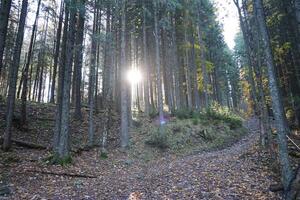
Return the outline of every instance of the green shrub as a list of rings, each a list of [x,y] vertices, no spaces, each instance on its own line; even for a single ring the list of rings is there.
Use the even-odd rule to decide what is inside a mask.
[[[150,114],[149,112],[149,117],[152,119],[156,118],[159,114],[156,110],[151,110]]]
[[[213,120],[222,121],[228,124],[231,129],[236,129],[242,127],[242,118],[235,114],[230,111],[227,107],[223,107],[217,104],[215,104],[210,107],[211,108],[206,109],[204,113],[201,114],[200,118],[204,119],[205,120]]]
[[[5,165],[9,165],[13,163],[16,163],[20,161],[20,159],[17,155],[13,154],[6,154],[6,155],[1,158],[2,157],[0,157]]]
[[[210,142],[216,139],[217,136],[216,133],[215,134],[211,128],[207,128],[209,129],[199,130],[196,134],[202,138],[206,141]]]
[[[233,116],[233,117],[224,118],[227,120],[223,120],[227,123],[228,123],[231,129],[236,129],[242,127],[242,120],[240,118],[236,117]]]
[[[108,153],[106,152],[101,151],[100,158],[103,159],[103,160],[108,158]]]
[[[44,163],[45,162],[48,164],[56,165],[57,164],[62,166],[66,166],[72,163],[73,159],[72,159],[71,155],[69,155],[63,158],[60,158],[57,154],[53,153],[55,154],[51,154],[46,158],[44,159]]]
[[[168,137],[166,131],[167,130],[162,127],[158,127],[160,128],[154,128],[153,132],[152,130],[151,132],[151,136],[145,142],[145,144],[162,149],[165,149],[169,147],[168,141]]]
[[[196,118],[198,117],[198,113],[190,109],[180,109],[175,111],[174,110],[173,115],[179,119],[187,119]]]
[[[174,123],[176,124],[170,125],[170,127],[174,134],[175,133],[181,132],[183,127],[179,124],[178,124]]]
[[[193,122],[192,120],[193,125],[198,125],[199,124],[199,120],[197,118],[193,118]]]
[[[138,128],[142,126],[142,122],[137,120],[132,120],[132,124],[133,126]]]

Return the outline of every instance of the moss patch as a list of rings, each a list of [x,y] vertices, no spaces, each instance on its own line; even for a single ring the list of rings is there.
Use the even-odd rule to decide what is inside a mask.
[[[57,154],[55,153],[53,153],[51,154],[43,160],[44,162],[48,164],[57,165],[66,166],[72,163],[73,160],[71,155],[65,156],[66,157],[61,157]]]
[[[242,127],[242,118],[239,117],[228,112],[221,113],[218,111],[206,111],[199,113],[192,113],[187,114],[183,111],[179,111],[183,113],[179,114],[186,117],[171,117],[166,124],[161,127],[154,122],[152,123],[145,120],[141,119],[142,126],[133,128],[131,132],[133,136],[131,140],[131,147],[129,151],[130,158],[141,159],[147,162],[165,156],[163,155],[182,156],[198,152],[223,148],[230,145],[238,140],[247,133],[246,129]]]

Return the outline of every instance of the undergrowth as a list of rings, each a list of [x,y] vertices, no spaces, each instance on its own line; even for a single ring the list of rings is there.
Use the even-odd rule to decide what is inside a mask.
[[[223,148],[237,141],[246,133],[246,129],[242,127],[243,119],[228,109],[217,105],[213,105],[208,109],[198,112],[192,110],[184,109],[178,110],[173,112],[172,116],[168,117],[167,123],[161,126],[160,126],[154,121],[151,123],[143,122],[143,126],[139,126],[134,128],[135,137],[132,138],[132,143],[135,148],[131,148],[131,156],[148,161],[155,159],[162,156],[161,152],[174,155],[187,155],[196,152]]]
[[[173,112],[173,116],[181,120],[186,119],[191,119],[193,120],[193,124],[196,125],[200,123],[200,119],[202,122],[209,121],[207,122],[212,122],[219,121],[227,123],[231,129],[241,128],[242,126],[242,122],[243,122],[242,118],[233,112],[228,109],[227,107],[223,107],[216,103],[214,103],[208,108],[200,112],[198,111],[187,109],[180,109]]]
[[[66,157],[61,157],[57,154],[55,153],[53,153],[51,154],[43,160],[44,162],[48,164],[55,165],[67,166],[73,162],[73,160],[71,156],[72,155],[64,156]]]

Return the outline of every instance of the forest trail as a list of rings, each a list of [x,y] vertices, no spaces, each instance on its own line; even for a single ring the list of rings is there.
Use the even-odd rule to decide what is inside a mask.
[[[154,166],[149,170],[146,176],[149,187],[145,199],[160,199],[160,197],[168,199],[279,199],[279,197],[268,191],[268,184],[272,182],[272,177],[261,164],[263,158],[258,155],[257,144],[259,137],[257,120],[252,119],[247,122],[247,126],[251,133],[232,146],[222,150],[203,153],[182,158],[173,162],[166,163],[158,168]]]
[[[270,183],[274,183],[273,174],[270,173],[270,169],[266,166],[267,158],[263,153],[258,153],[257,144],[259,137],[257,120],[251,119],[245,124],[251,132],[238,142],[231,146],[222,150],[199,153],[192,155],[179,158],[168,155],[154,161],[149,162],[145,164],[135,160],[129,160],[125,153],[117,152],[113,152],[111,158],[100,160],[95,158],[99,155],[97,150],[86,152],[75,158],[75,163],[67,167],[45,165],[39,162],[32,162],[33,158],[28,157],[28,160],[18,164],[11,168],[10,172],[13,194],[9,199],[105,199],[114,199],[119,200],[131,198],[132,199],[281,199],[276,194],[269,192],[268,188]],[[71,177],[63,175],[53,175],[34,172],[36,170],[60,173],[77,174],[93,174],[98,178],[89,178]],[[31,154],[31,156],[38,157],[37,152]]]

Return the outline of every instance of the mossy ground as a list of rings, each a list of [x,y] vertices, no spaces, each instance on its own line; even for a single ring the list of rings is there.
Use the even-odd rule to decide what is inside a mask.
[[[246,129],[242,125],[242,119],[236,115],[227,115],[227,117],[221,114],[203,112],[196,114],[180,114],[179,117],[170,117],[167,121],[167,123],[161,126],[154,122],[141,118],[140,123],[144,126],[133,127],[131,133],[131,141],[129,153],[133,159],[141,159],[147,162],[153,160],[158,159],[167,155],[170,156],[185,156],[203,151],[207,151],[224,148],[237,141],[247,133]]]

